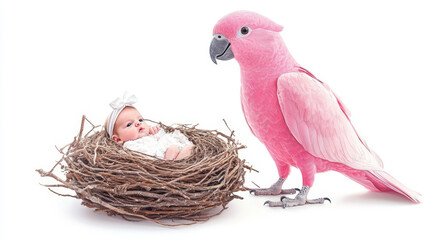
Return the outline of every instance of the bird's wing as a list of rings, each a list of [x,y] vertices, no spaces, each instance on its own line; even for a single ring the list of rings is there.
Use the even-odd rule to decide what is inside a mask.
[[[330,89],[321,82],[304,73],[295,72],[297,73],[287,73],[280,76],[277,83],[278,89],[278,97],[285,121],[291,132],[298,142],[312,155],[329,161],[341,163],[356,169],[367,170],[378,170],[383,168],[382,161],[361,139],[356,132],[350,121],[344,106]]]

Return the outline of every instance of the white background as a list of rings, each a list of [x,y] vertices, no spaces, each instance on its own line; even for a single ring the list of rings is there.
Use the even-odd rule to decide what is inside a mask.
[[[242,115],[239,97],[239,66],[235,60],[213,64],[209,56],[209,46],[212,36],[212,29],[219,18],[235,10],[250,10],[258,12],[284,26],[282,36],[297,61],[331,86],[352,112],[352,121],[368,143],[384,160],[386,170],[406,185],[427,196],[428,189],[429,81],[429,22],[428,7],[425,1],[333,1],[136,1],[23,1],[15,0],[2,3],[1,101],[1,157],[0,161],[1,177],[1,239],[89,239],[191,239],[260,238],[268,236],[273,239],[359,239],[392,238],[423,239],[429,236],[427,226],[429,213],[427,203],[412,204],[398,195],[372,193],[338,173],[330,172],[317,175],[309,197],[331,197],[332,204],[285,209],[262,206],[266,199],[275,200],[279,197],[254,197],[245,192],[239,193],[245,200],[233,200],[226,211],[204,223],[184,227],[168,228],[146,221],[134,223],[93,211],[80,205],[80,200],[56,196],[38,184],[53,182],[39,176],[34,170],[40,168],[49,170],[60,157],[55,148],[69,143],[79,130],[81,115],[86,114],[94,123],[102,124],[110,111],[108,103],[126,90],[134,92],[140,100],[138,106],[145,117],[167,123],[199,123],[200,128],[228,131],[223,123],[224,118],[247,149],[240,151],[240,156],[261,172],[246,174],[246,187],[256,187],[251,181],[265,187],[270,185],[278,178],[275,166],[266,150],[250,132]],[[301,177],[295,168],[284,187],[301,187]]]

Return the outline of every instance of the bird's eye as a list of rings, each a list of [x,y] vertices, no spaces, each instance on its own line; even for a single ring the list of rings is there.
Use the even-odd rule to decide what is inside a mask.
[[[249,27],[245,26],[244,26],[238,31],[237,36],[238,38],[248,36],[251,31],[251,29]]]

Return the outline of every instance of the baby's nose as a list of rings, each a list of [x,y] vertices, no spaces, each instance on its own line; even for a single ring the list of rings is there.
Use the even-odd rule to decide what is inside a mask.
[[[137,127],[141,125],[141,121],[140,123],[139,121],[135,123],[136,128]]]

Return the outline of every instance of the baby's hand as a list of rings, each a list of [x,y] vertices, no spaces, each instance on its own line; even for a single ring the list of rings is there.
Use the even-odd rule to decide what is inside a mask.
[[[159,127],[157,126],[152,126],[154,127],[150,127],[149,130],[149,134],[153,134],[151,135],[155,134],[159,132]]]

